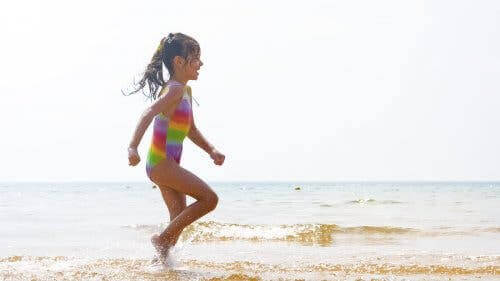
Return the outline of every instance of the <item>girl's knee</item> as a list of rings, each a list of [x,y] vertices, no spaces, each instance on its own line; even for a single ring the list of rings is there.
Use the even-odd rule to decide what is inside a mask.
[[[209,209],[210,211],[215,209],[217,205],[219,200],[218,195],[214,192],[210,192],[212,193],[207,194],[204,201],[206,201]]]

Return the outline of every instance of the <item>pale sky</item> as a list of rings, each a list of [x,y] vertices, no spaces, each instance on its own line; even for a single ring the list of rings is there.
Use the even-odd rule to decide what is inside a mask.
[[[207,154],[186,138],[181,165],[207,181],[265,181],[490,180],[500,180],[500,1],[494,1],[240,1],[8,1],[0,6],[1,51],[0,56],[0,88],[2,95],[0,106],[2,160],[0,164],[0,181],[148,181],[145,172],[146,153],[151,141],[151,125],[138,148],[143,161],[136,167],[128,167],[127,147],[140,116],[150,103],[141,95],[124,97],[120,92],[145,68],[161,38],[171,32],[183,32],[199,40],[203,65],[198,80],[189,82],[200,105],[193,108],[197,126],[205,137],[227,157],[223,166],[216,166]]]

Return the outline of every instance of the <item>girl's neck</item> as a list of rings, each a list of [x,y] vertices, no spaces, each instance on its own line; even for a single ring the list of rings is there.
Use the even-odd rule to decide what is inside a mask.
[[[171,77],[168,81],[173,81],[179,83],[183,85],[186,85],[188,80],[189,79],[181,79],[177,77],[173,76],[175,77]]]

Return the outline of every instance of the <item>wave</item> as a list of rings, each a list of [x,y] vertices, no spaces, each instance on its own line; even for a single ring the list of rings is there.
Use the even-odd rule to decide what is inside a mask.
[[[468,229],[458,230],[451,227],[440,227],[436,229],[434,230],[436,231],[431,231],[427,233],[428,236],[449,235],[475,235],[483,233],[499,233],[500,231],[500,227],[472,227]]]
[[[485,231],[492,232],[500,233],[500,227],[488,227],[490,228],[486,228]]]
[[[450,227],[442,227],[434,229],[425,230],[393,226],[373,226],[367,225],[346,227],[342,227],[335,224],[323,224],[319,223],[274,225],[270,224],[245,224],[227,223],[212,221],[198,221],[185,228],[180,238],[183,241],[189,241],[195,243],[226,241],[274,242],[287,242],[298,243],[304,245],[310,245],[329,246],[333,244],[336,236],[343,235],[355,235],[363,237],[377,238],[381,239],[404,235],[413,235],[433,237],[436,236],[471,235],[475,235],[483,233],[496,233],[500,232],[500,227],[472,228],[463,230]],[[138,224],[134,225],[123,226],[125,228],[147,232],[151,234],[161,232],[168,224],[148,225]]]
[[[415,229],[407,228],[384,226],[367,226],[341,227],[335,224],[308,224],[274,225],[243,224],[227,223],[223,223],[212,221],[201,221],[192,224],[185,228],[180,238],[183,240],[188,240],[192,242],[236,241],[253,241],[257,242],[262,241],[293,242],[308,245],[313,245],[328,246],[332,244],[334,239],[335,234],[379,235],[396,235],[417,232]],[[158,232],[167,226],[161,224],[159,225],[140,225],[124,226],[127,228],[146,231],[150,233]]]
[[[404,202],[393,200],[377,200],[369,198],[367,199],[364,198],[360,199],[348,201],[347,200],[346,204],[372,204],[376,205],[395,204],[403,204]]]
[[[315,204],[321,204],[318,206],[323,207],[333,207],[343,205],[385,205],[400,204],[404,204],[405,202],[394,200],[377,200],[370,198],[361,198],[359,199],[346,201],[342,203],[338,204],[334,204],[318,202]]]
[[[0,280],[7,280],[117,280],[229,280],[261,280],[265,279],[280,280],[293,280],[298,278],[310,280],[325,280],[325,274],[329,275],[328,280],[339,280],[352,279],[345,276],[356,277],[374,274],[378,276],[377,280],[401,280],[394,278],[398,276],[404,280],[410,275],[421,275],[427,279],[435,280],[440,277],[444,280],[448,280],[451,276],[475,277],[479,274],[483,277],[500,275],[499,257],[491,257],[491,262],[476,265],[464,264],[449,265],[445,264],[402,264],[397,261],[384,263],[363,262],[349,263],[323,263],[317,264],[295,263],[290,265],[244,261],[217,262],[192,259],[180,260],[181,267],[175,266],[167,268],[157,268],[151,265],[151,260],[142,259],[119,258],[90,260],[71,257],[49,257],[14,256],[0,259]]]
[[[318,206],[323,207],[334,207],[334,205],[332,204],[321,204]]]

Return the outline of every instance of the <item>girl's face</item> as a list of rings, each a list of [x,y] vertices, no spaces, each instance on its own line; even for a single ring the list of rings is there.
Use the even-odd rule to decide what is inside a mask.
[[[198,55],[189,55],[186,59],[179,57],[178,64],[179,62],[179,68],[177,69],[181,71],[176,71],[176,73],[178,73],[184,78],[187,80],[197,80],[199,73],[200,68],[203,64],[203,63],[200,59],[200,54],[196,54]]]
[[[186,64],[186,73],[189,78],[187,79],[196,80],[197,80],[199,73],[199,71],[203,63],[200,58],[200,54],[199,54],[195,56],[188,56],[188,58]]]

